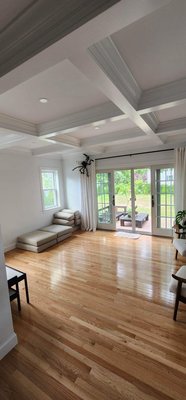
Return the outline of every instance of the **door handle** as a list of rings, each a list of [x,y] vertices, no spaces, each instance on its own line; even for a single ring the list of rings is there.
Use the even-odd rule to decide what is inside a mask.
[[[115,195],[113,195],[112,204],[114,207],[115,205]]]
[[[152,207],[154,207],[154,195],[152,195],[151,202]]]

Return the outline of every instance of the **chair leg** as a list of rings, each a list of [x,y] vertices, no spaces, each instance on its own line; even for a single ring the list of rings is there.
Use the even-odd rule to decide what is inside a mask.
[[[28,285],[27,278],[25,275],[25,287],[26,295],[27,303],[29,303],[29,296]]]
[[[18,310],[21,311],[21,304],[20,300],[19,287],[18,283],[16,283],[16,287],[17,297]]]
[[[175,258],[177,261],[178,254],[178,250],[176,249]]]
[[[176,321],[177,314],[179,302],[179,300],[176,296],[174,311],[173,320]]]
[[[179,301],[181,293],[182,286],[182,282],[178,282],[177,290],[176,295],[175,305],[174,309],[173,320],[177,321],[176,320],[177,314],[179,303]]]

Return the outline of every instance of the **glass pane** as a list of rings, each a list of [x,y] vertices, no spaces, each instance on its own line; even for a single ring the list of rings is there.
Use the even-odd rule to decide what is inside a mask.
[[[43,189],[54,189],[55,185],[54,184],[54,176],[53,172],[42,172],[42,181]]]
[[[108,224],[112,223],[112,200],[111,195],[112,197],[111,188],[111,173],[97,173],[96,176],[97,195],[98,213],[98,222],[101,223]]]
[[[44,205],[45,209],[55,207],[57,206],[56,192],[53,190],[45,190],[43,191],[44,197]]]
[[[151,232],[151,172],[150,168],[144,168],[142,169],[135,169],[134,172],[134,176],[135,202],[135,221],[136,229],[142,231]]]
[[[132,216],[131,199],[132,195],[131,194],[131,170],[119,170],[114,172],[115,197],[116,213],[115,212],[116,220],[116,225],[118,229],[127,230],[132,230]]]
[[[171,229],[173,225],[175,216],[174,203],[174,168],[164,168],[160,169],[156,169],[156,203],[157,227],[164,229]]]
[[[115,200],[116,206],[126,206],[128,212],[128,209],[131,209],[131,170],[122,170],[120,171],[115,171],[114,175],[115,191]]]

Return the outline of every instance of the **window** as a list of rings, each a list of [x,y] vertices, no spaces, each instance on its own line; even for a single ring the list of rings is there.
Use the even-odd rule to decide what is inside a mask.
[[[59,186],[59,182],[58,171],[53,169],[51,170],[46,169],[42,169],[41,172],[42,195],[43,205],[43,210],[47,210],[59,207],[60,205]]]

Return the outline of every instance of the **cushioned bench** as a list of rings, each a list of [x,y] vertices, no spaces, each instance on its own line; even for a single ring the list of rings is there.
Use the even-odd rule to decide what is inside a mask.
[[[186,239],[174,239],[173,242],[173,244],[176,250],[176,253],[175,257],[177,260],[178,253],[178,251],[180,255],[186,257]]]
[[[18,248],[35,252],[40,252],[52,246],[57,243],[62,242],[60,241],[64,240],[72,235],[73,229],[70,227],[55,225],[54,226],[53,224],[48,226],[32,232],[19,236],[17,240],[17,248]]]
[[[72,227],[68,226],[65,226],[52,224],[46,227],[40,229],[43,231],[45,231],[57,234],[57,242],[60,242],[71,236],[73,231]]]
[[[35,252],[40,252],[57,243],[57,233],[45,232],[41,230],[35,230],[37,231],[30,232],[22,235],[18,237],[17,242],[17,247],[23,249]]]

